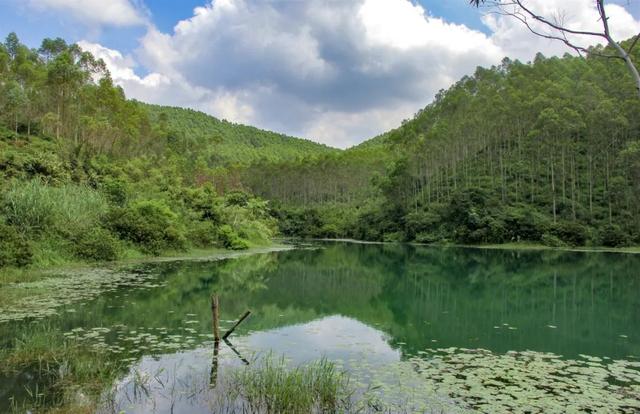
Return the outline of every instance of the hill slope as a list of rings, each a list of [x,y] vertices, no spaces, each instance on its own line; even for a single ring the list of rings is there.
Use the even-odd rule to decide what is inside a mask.
[[[333,202],[353,179],[353,174],[337,175],[335,170],[324,170],[306,165],[305,186],[310,192],[279,198],[285,202],[283,231],[316,236],[352,237],[371,240],[472,243],[501,243],[513,241],[528,241],[553,245],[596,245],[617,246],[640,243],[640,102],[635,94],[631,78],[622,63],[596,58],[583,59],[578,57],[548,58],[540,55],[529,65],[506,59],[500,66],[479,69],[439,94],[433,102],[400,127],[350,150],[367,154],[357,162],[387,157],[387,169],[380,174],[370,169],[358,177],[359,198],[341,198],[347,205],[335,207],[333,212],[322,213],[328,205],[321,200]],[[272,183],[263,182],[257,188],[272,189]],[[370,182],[370,191],[363,191],[362,182]],[[270,199],[269,191],[257,191]],[[347,211],[352,220],[343,221]],[[634,58],[640,62],[640,48]]]
[[[197,151],[201,157],[204,153],[210,165],[236,163],[246,164],[258,161],[275,161],[292,160],[303,157],[324,154],[337,153],[341,151],[309,140],[293,137],[227,121],[218,119],[205,113],[189,109],[146,104],[141,104],[147,110],[153,123],[161,124],[174,144],[184,151]]]

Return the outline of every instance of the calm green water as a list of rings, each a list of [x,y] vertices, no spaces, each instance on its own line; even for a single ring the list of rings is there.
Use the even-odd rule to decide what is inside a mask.
[[[384,401],[420,411],[557,412],[590,408],[595,412],[637,412],[640,408],[640,256],[602,253],[536,252],[335,243],[322,243],[311,248],[256,255],[215,262],[187,261],[138,265],[133,271],[155,276],[155,285],[114,290],[86,303],[67,306],[56,315],[37,322],[13,322],[0,324],[0,346],[9,346],[12,338],[41,325],[65,334],[69,341],[82,341],[110,349],[114,359],[126,359],[129,368],[105,396],[104,412],[206,413],[219,402],[211,392],[210,293],[219,293],[223,325],[227,326],[248,308],[254,313],[233,336],[234,349],[246,359],[272,350],[298,364],[327,356],[352,373],[359,388],[372,390]],[[42,379],[24,373],[0,377],[0,413],[9,409],[11,396],[19,400]],[[218,379],[229,368],[244,364],[233,350],[222,346]],[[133,377],[145,372],[149,380],[142,393]]]

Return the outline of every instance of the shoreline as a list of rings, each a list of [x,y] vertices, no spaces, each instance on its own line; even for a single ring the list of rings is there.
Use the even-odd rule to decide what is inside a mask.
[[[0,323],[33,318],[38,319],[56,314],[58,307],[97,297],[111,284],[116,284],[129,280],[144,284],[146,280],[133,277],[126,269],[137,264],[183,261],[220,261],[245,256],[290,250],[296,247],[273,243],[271,246],[255,247],[240,251],[233,251],[220,249],[196,250],[184,255],[170,255],[159,257],[149,257],[98,263],[77,263],[42,269],[20,269],[12,273],[0,273]]]
[[[402,245],[419,246],[437,248],[466,248],[496,250],[539,251],[564,251],[569,252],[602,253],[635,254],[640,254],[640,246],[618,247],[590,247],[586,246],[582,247],[573,247],[569,246],[563,247],[553,247],[540,244],[523,242],[519,243],[487,244],[474,245],[456,244],[432,244],[413,242],[391,242],[371,241],[343,238],[329,239],[331,238],[321,238],[319,239],[307,239],[308,241],[337,242],[360,244],[389,245]]]
[[[143,255],[123,258],[115,261],[103,262],[94,262],[76,261],[47,266],[43,266],[20,268],[0,268],[0,291],[5,288],[15,283],[26,283],[35,282],[51,276],[55,276],[56,272],[75,271],[84,269],[109,268],[134,264],[191,260],[200,261],[209,261],[222,260],[247,255],[289,250],[296,247],[286,245],[280,242],[275,241],[268,245],[251,247],[244,250],[231,250],[219,248],[203,249],[194,249],[184,252],[169,251],[159,256]]]

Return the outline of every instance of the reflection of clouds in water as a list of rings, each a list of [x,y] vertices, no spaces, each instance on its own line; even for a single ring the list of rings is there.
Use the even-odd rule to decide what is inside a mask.
[[[401,353],[389,346],[383,333],[356,320],[341,316],[332,316],[306,323],[260,332],[254,332],[246,336],[233,339],[239,350],[248,358],[254,353],[265,353],[273,351],[275,355],[283,355],[295,365],[316,361],[323,356],[340,364],[348,370],[357,369],[360,382],[364,385],[366,380],[362,374],[372,368],[399,361]],[[220,404],[219,395],[210,391],[210,384],[213,350],[212,344],[210,347],[152,357],[143,357],[137,365],[132,367],[128,375],[118,383],[110,402],[100,413],[118,413],[124,410],[127,414],[166,413],[211,413]],[[231,349],[223,343],[219,355],[218,378],[222,379],[235,367],[242,366],[241,362]]]
[[[256,332],[242,339],[243,346],[252,350],[273,350],[278,353],[282,353],[295,364],[305,363],[316,360],[324,356],[333,361],[339,360],[344,362],[365,357],[370,364],[381,364],[398,361],[401,355],[400,351],[391,348],[385,338],[385,334],[354,319],[341,316],[331,316],[303,324],[290,326],[262,332]]]
[[[158,413],[211,413],[211,396],[209,392],[209,376],[213,351],[210,349],[202,348],[191,351],[154,357],[144,356],[137,365],[132,367],[128,375],[117,384],[113,397],[101,413],[119,413],[123,411],[129,414]]]

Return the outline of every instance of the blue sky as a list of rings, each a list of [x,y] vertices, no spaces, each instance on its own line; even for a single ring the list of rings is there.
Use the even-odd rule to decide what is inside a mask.
[[[501,17],[492,18],[469,6],[466,0],[235,0],[0,0],[0,37],[14,30],[25,44],[36,48],[44,37],[62,37],[81,46],[105,60],[115,81],[123,87],[128,96],[149,102],[194,108],[224,118],[315,140],[339,147],[347,147],[394,127],[430,102],[434,95],[477,67],[497,64],[505,55],[527,61],[538,51],[551,55],[560,55],[568,51],[560,44],[533,37],[515,21]],[[562,13],[575,27],[590,28],[598,25],[592,0],[527,0],[531,7],[544,12]],[[640,0],[619,0],[607,2],[615,36],[626,38],[640,32]]]
[[[5,12],[0,14],[0,35],[4,36],[12,31],[18,32],[23,41],[31,46],[37,46],[43,38],[60,36],[72,41],[77,41],[91,36],[106,46],[128,52],[132,51],[136,46],[136,39],[144,34],[144,28],[102,28],[99,33],[93,33],[85,26],[80,24],[73,18],[65,17],[63,13],[52,13],[48,11],[35,11],[20,0],[0,0],[0,4]],[[141,7],[148,10],[150,19],[157,28],[164,32],[170,32],[178,21],[192,17],[194,8],[207,5],[210,1],[202,0],[144,0]],[[422,0],[418,2],[432,15],[442,17],[450,21],[461,23],[478,30],[487,31],[480,19],[481,13],[468,6],[467,0]]]

